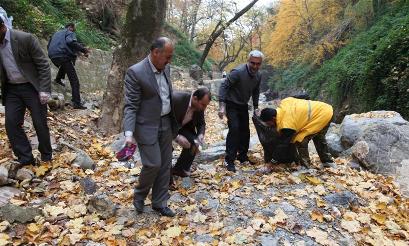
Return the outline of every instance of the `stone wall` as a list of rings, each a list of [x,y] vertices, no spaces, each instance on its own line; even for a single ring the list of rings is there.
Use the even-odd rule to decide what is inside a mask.
[[[75,68],[76,68],[80,83],[80,90],[83,92],[94,92],[100,90],[105,90],[107,79],[108,74],[110,70],[112,61],[112,51],[104,51],[96,49],[92,49],[90,54],[88,58],[81,56],[77,59]],[[53,83],[52,86],[53,91],[64,93],[66,91],[70,92],[70,87],[66,85],[65,89]],[[57,67],[53,65],[50,60],[52,76],[52,80],[55,78],[57,71]],[[41,41],[43,47],[46,54],[47,54],[45,41]],[[68,78],[66,76],[65,80],[68,85],[69,83]]]

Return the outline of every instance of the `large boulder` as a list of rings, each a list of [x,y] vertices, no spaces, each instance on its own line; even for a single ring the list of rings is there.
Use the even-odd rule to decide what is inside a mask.
[[[392,111],[372,111],[367,113],[347,115],[342,122],[340,130],[342,146],[346,149],[352,147],[355,143],[362,135],[367,128],[372,126],[381,124],[385,123],[387,124],[402,125],[407,123],[407,121],[403,119],[399,113]]]
[[[345,149],[343,147],[341,143],[340,129],[340,125],[332,123],[331,124],[329,128],[325,137],[328,145],[329,152],[330,152],[332,156],[337,157],[338,157],[343,153]]]
[[[409,196],[409,123],[403,124],[397,124],[394,122],[385,123],[385,121],[380,121],[380,123],[369,125],[364,131],[361,137],[356,142],[352,149],[353,158],[359,161],[360,164],[373,172],[393,176],[400,185],[403,193]]]
[[[199,82],[199,84],[203,84],[203,70],[197,65],[195,64],[191,66],[189,70],[189,74],[191,78]]]

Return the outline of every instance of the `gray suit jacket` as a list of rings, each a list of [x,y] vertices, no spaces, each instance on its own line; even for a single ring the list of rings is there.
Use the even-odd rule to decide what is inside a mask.
[[[38,92],[51,92],[51,74],[49,62],[40,46],[39,42],[35,36],[29,33],[15,30],[10,30],[11,46],[16,63],[24,77],[33,85]],[[5,97],[6,93],[5,86],[8,80],[7,75],[0,56],[0,75],[2,98],[3,106],[5,103]]]
[[[153,72],[151,68],[147,56],[145,59],[129,68],[125,76],[125,94],[124,117],[124,131],[132,131],[137,142],[141,144],[155,144],[158,140],[158,132],[160,125],[161,118],[162,102],[159,93],[159,88]],[[172,85],[170,79],[170,66],[167,66],[164,71],[169,87],[171,99],[171,107],[172,133],[175,137],[177,133],[177,125],[174,114],[172,96]]]

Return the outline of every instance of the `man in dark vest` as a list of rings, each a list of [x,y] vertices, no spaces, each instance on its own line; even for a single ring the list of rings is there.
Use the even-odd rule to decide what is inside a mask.
[[[50,40],[48,46],[48,55],[54,65],[58,67],[59,69],[54,82],[63,86],[66,85],[61,81],[65,76],[66,73],[71,84],[72,94],[72,100],[73,108],[78,109],[86,109],[86,107],[82,105],[81,101],[80,92],[80,86],[78,77],[75,68],[75,62],[77,57],[77,53],[82,52],[87,58],[90,52],[82,44],[78,42],[75,33],[76,29],[74,23],[70,23],[65,26],[65,29],[59,31],[54,34]]]
[[[219,92],[219,100],[220,104],[219,111],[219,117],[222,119],[225,114],[227,117],[229,130],[226,141],[226,150],[225,163],[227,167],[227,170],[235,172],[236,170],[234,162],[237,158],[241,164],[247,163],[251,163],[248,158],[247,154],[249,146],[250,134],[249,124],[248,103],[250,97],[252,97],[254,110],[258,112],[258,102],[260,89],[261,75],[258,71],[262,63],[263,55],[259,50],[254,50],[250,52],[247,64],[242,64],[232,70],[221,85]]]

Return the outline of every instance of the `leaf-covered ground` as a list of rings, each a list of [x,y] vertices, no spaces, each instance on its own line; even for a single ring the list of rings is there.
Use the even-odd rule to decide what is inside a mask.
[[[40,208],[41,212],[30,222],[25,223],[2,221],[0,225],[0,245],[26,245],[30,243],[39,245],[236,245],[409,245],[409,200],[401,196],[399,190],[391,178],[351,169],[345,159],[336,159],[337,168],[325,170],[280,166],[271,174],[256,172],[263,166],[261,149],[258,145],[250,154],[256,165],[238,166],[238,173],[227,173],[220,160],[207,163],[196,163],[193,168],[192,178],[176,179],[177,190],[171,192],[169,204],[178,214],[173,218],[161,217],[149,207],[149,199],[144,213],[136,216],[132,204],[132,197],[141,167],[140,163],[129,169],[127,163],[118,163],[109,147],[115,137],[105,137],[97,132],[94,123],[99,114],[98,110],[77,111],[68,108],[64,111],[49,113],[49,123],[55,147],[55,157],[52,163],[43,163],[37,167],[28,167],[37,175],[33,180],[17,181],[9,185],[17,188],[22,192],[10,199],[9,203],[23,208],[32,207]],[[214,102],[209,109],[207,122],[208,128],[207,145],[221,140],[223,124],[217,119]],[[78,153],[68,146],[73,146],[86,152],[96,163],[95,171],[83,170],[71,164]],[[4,165],[12,158],[4,128],[4,113],[0,113],[0,164]],[[83,180],[94,181],[98,188],[94,194],[86,195]],[[30,136],[35,135],[28,116],[25,126]],[[313,161],[318,162],[315,155]]]

